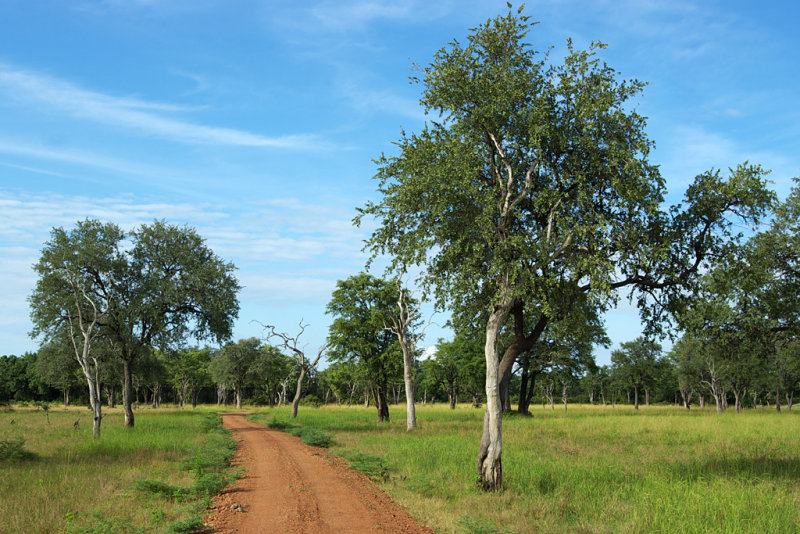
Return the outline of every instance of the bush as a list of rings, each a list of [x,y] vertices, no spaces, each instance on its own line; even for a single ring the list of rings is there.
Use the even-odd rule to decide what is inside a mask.
[[[277,430],[287,432],[293,428],[297,428],[297,425],[292,424],[288,422],[274,419],[266,424],[268,427]]]
[[[25,440],[21,438],[16,440],[0,440],[0,462],[8,461],[12,463],[14,462],[33,459],[35,455],[29,451],[25,450],[24,447]]]
[[[301,434],[302,441],[308,445],[327,448],[330,444],[332,440],[331,436],[317,429],[304,429]]]
[[[320,398],[313,394],[310,394],[300,399],[300,404],[304,406],[308,406],[317,408],[322,406],[323,402]]]
[[[389,476],[390,466],[379,456],[357,452],[351,452],[345,451],[342,455],[349,463],[351,468],[361,471],[371,478],[382,480],[387,480]]]
[[[169,499],[173,499],[181,502],[191,495],[191,490],[156,480],[144,479],[139,479],[134,482],[135,489],[142,492],[161,496]]]

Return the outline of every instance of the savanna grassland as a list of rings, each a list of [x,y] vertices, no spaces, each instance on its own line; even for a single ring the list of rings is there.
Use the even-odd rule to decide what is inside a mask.
[[[377,424],[374,407],[301,407],[297,421],[306,436],[330,435],[330,450],[366,472],[413,515],[439,532],[800,532],[800,418],[797,413],[754,410],[718,415],[712,410],[642,407],[637,414],[631,407],[570,406],[568,411],[534,408],[532,417],[508,416],[504,419],[503,460],[505,491],[487,495],[476,486],[475,461],[484,410],[460,404],[453,412],[444,405],[417,405],[420,428],[407,434],[403,406],[392,406],[390,424]],[[48,414],[34,407],[0,411],[0,442],[8,444],[24,439],[24,457],[0,461],[0,532],[149,532],[190,531],[198,526],[209,495],[219,490],[232,475],[223,468],[233,448],[229,437],[214,429],[218,421],[214,408],[139,410],[135,430],[123,430],[120,410],[112,410],[104,419],[101,440],[91,440],[90,412],[83,408],[52,408]],[[253,419],[280,427],[289,422],[289,408],[257,409]]]
[[[420,429],[407,434],[403,407],[392,407],[390,424],[377,424],[375,408],[351,407],[301,408],[297,423],[332,435],[331,452],[346,457],[373,475],[377,482],[413,515],[438,532],[760,532],[800,532],[800,418],[796,413],[755,410],[717,415],[714,411],[671,407],[642,407],[637,414],[631,407],[570,406],[568,411],[535,408],[532,418],[514,415],[503,418],[503,470],[505,491],[489,495],[477,488],[475,463],[484,410],[462,405],[452,412],[446,405],[417,406]],[[262,410],[253,418],[266,423],[288,421],[288,408]]]
[[[92,414],[84,407],[67,409],[53,407],[47,413],[38,408],[0,409],[0,440],[2,456],[0,465],[0,533],[112,532],[127,533],[139,532],[188,531],[202,525],[201,515],[207,504],[208,495],[218,491],[229,481],[227,469],[235,444],[217,425],[221,421],[215,414],[200,410],[139,409],[136,427],[128,430],[122,429],[122,409],[111,410],[103,418],[101,438],[95,442],[92,438]]]

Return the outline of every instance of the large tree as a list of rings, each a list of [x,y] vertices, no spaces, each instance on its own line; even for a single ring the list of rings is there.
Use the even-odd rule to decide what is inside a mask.
[[[533,25],[524,15],[512,13],[491,19],[473,31],[464,45],[456,41],[439,51],[417,79],[422,85],[421,105],[440,116],[417,134],[404,134],[397,143],[399,154],[378,158],[379,200],[364,207],[355,221],[367,216],[377,219],[377,227],[366,245],[375,255],[388,254],[398,270],[413,264],[424,265],[423,282],[434,288],[440,306],[450,305],[455,315],[484,317],[487,404],[477,470],[486,489],[501,488],[502,408],[500,389],[516,358],[534,344],[561,304],[550,303],[566,285],[584,293],[591,304],[601,309],[616,301],[615,290],[630,285],[656,296],[654,300],[642,299],[650,319],[658,319],[677,294],[700,266],[705,253],[727,227],[721,215],[732,208],[747,219],[754,213],[747,207],[768,201],[760,167],[742,167],[730,181],[713,172],[703,175],[688,192],[686,206],[666,212],[659,210],[665,186],[657,168],[646,160],[652,144],[644,131],[645,119],[632,110],[631,101],[645,85],[637,80],[623,80],[596,56],[605,46],[595,42],[588,51],[575,50],[569,41],[564,61],[557,63],[524,42]],[[498,336],[511,314],[520,325],[502,363],[498,351]],[[540,314],[537,319],[520,317],[531,308]]]
[[[142,226],[127,236],[114,224],[88,220],[81,222],[70,232],[54,228],[53,239],[47,245],[36,268],[41,280],[30,300],[36,332],[52,335],[57,327],[71,327],[74,340],[79,333],[83,349],[88,351],[93,338],[100,335],[121,358],[123,370],[123,402],[125,427],[134,426],[132,372],[135,361],[156,347],[166,350],[175,348],[190,336],[199,339],[211,337],[220,342],[229,337],[239,308],[237,297],[239,286],[233,274],[234,266],[218,258],[193,228],[158,221]]]
[[[115,225],[88,219],[77,223],[74,229],[54,228],[51,232],[51,239],[45,243],[40,259],[34,268],[39,277],[29,300],[33,325],[32,336],[42,336],[47,344],[66,339],[79,366],[88,387],[89,400],[93,413],[93,439],[99,439],[102,419],[100,376],[104,353],[96,350],[98,340],[104,336],[103,325],[111,312],[113,294],[111,289],[120,273],[126,269],[125,257],[120,248],[125,234]]]

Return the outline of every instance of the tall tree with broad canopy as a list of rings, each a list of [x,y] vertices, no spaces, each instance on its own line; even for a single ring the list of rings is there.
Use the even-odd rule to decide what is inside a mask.
[[[70,232],[56,228],[36,268],[41,280],[30,300],[37,334],[66,321],[88,341],[99,333],[120,356],[123,366],[124,427],[134,427],[132,372],[135,361],[156,346],[165,351],[174,348],[190,336],[196,339],[213,338],[220,343],[229,337],[239,308],[236,295],[240,287],[233,274],[234,264],[224,262],[211,251],[193,228],[172,225],[160,220],[142,226],[127,236],[114,224],[86,219]],[[75,308],[69,313],[64,300],[63,287],[80,297],[80,318]],[[64,250],[73,256],[66,261]]]
[[[456,41],[437,52],[432,63],[414,80],[422,84],[421,106],[440,115],[418,134],[401,134],[397,155],[377,159],[380,199],[363,207],[355,221],[373,217],[378,225],[365,246],[374,256],[385,254],[392,258],[392,268],[423,264],[422,284],[433,289],[439,306],[449,305],[456,316],[484,315],[487,405],[478,460],[478,474],[485,489],[502,488],[502,442],[501,363],[509,375],[515,359],[535,343],[554,312],[548,298],[558,284],[568,284],[586,293],[588,301],[599,310],[616,302],[616,290],[627,285],[644,291],[640,301],[653,325],[676,305],[709,249],[720,242],[729,226],[723,215],[730,212],[750,220],[770,199],[759,167],[740,167],[728,181],[712,171],[698,178],[687,194],[686,206],[660,211],[665,186],[656,166],[646,160],[652,144],[645,132],[645,119],[630,108],[645,84],[636,80],[619,80],[616,73],[596,56],[606,46],[596,42],[586,51],[578,51],[568,40],[566,57],[559,64],[524,42],[534,24],[519,11],[491,19],[472,31],[465,45]],[[512,313],[522,313],[531,306],[542,314],[537,320],[521,320],[513,343],[500,360],[497,337]]]

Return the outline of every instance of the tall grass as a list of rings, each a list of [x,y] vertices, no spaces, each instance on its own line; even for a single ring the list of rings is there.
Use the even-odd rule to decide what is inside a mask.
[[[476,459],[484,411],[465,406],[451,412],[446,406],[417,406],[417,415],[422,428],[407,434],[403,407],[393,407],[391,424],[377,424],[374,409],[352,408],[301,409],[298,423],[333,434],[332,452],[347,456],[357,451],[383,458],[391,472],[383,487],[418,518],[439,532],[733,532],[800,532],[800,419],[795,412],[748,411],[738,414],[664,407],[641,408],[637,413],[629,407],[570,407],[569,411],[534,410],[534,417],[510,416],[503,420],[503,473],[506,489],[496,494],[484,494],[476,485]],[[287,418],[282,409],[263,411],[262,419]]]
[[[96,441],[92,439],[91,413],[84,408],[67,410],[50,408],[48,422],[45,413],[28,409],[0,412],[0,441],[24,439],[25,449],[33,454],[32,459],[0,464],[0,533],[104,532],[151,532],[165,530],[171,523],[185,519],[195,513],[186,504],[135,491],[135,481],[142,479],[157,479],[176,486],[192,487],[195,479],[191,470],[183,469],[179,460],[196,452],[198,446],[208,438],[202,411],[185,410],[140,410],[135,429],[123,430],[121,410],[112,410],[104,417],[101,439]]]

